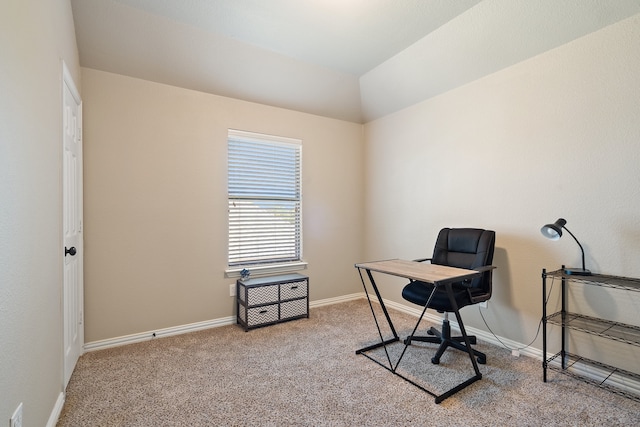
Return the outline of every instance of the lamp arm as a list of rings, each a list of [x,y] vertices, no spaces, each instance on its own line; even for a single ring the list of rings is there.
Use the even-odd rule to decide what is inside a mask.
[[[584,250],[582,246],[578,240],[569,229],[564,226],[563,227],[573,238],[579,246],[581,250],[582,258],[582,269],[584,272],[585,268],[585,259]]]

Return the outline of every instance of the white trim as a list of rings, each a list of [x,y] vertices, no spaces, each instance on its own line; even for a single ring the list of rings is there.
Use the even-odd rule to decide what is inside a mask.
[[[338,297],[331,298],[310,302],[310,308],[314,308],[329,305],[350,301],[359,299],[364,298],[364,293],[355,293]]]
[[[70,71],[67,66],[64,60],[62,62],[63,72],[62,70],[63,76],[63,81],[68,84],[69,89],[77,104],[80,105],[82,104],[82,100],[78,91],[75,83]]]
[[[151,340],[155,338],[165,337],[203,330],[218,327],[236,324],[237,321],[235,315],[227,317],[189,324],[166,328],[154,331],[150,331],[118,337],[86,343],[84,346],[84,351],[93,351]],[[363,293],[358,293],[349,295],[310,302],[310,308],[313,308],[363,298]]]
[[[227,317],[161,329],[86,343],[84,347],[84,351],[93,351],[150,340],[161,337],[165,337],[223,326],[236,324],[236,316]],[[475,335],[480,339],[491,344],[504,348],[503,343],[511,348],[522,348],[521,354],[542,360],[542,352],[536,348],[527,347],[523,344],[503,337],[496,338],[493,334],[482,330],[467,326],[467,330],[470,335]],[[365,292],[361,292],[310,302],[309,307],[313,308],[366,298]],[[422,310],[389,300],[384,302],[387,307],[418,318]],[[427,312],[423,319],[439,325],[442,319],[439,315]],[[455,330],[459,330],[456,320],[450,320],[451,327]],[[372,302],[378,303],[377,298],[370,295]]]
[[[113,347],[151,340],[155,338],[165,337],[203,330],[211,328],[233,324],[236,322],[235,316],[228,317],[166,328],[118,337],[86,343],[84,347],[84,351],[91,351],[100,350]]]
[[[239,140],[250,142],[262,142],[267,141],[271,143],[277,143],[298,145],[302,145],[302,140],[295,138],[272,135],[234,129],[228,129],[228,138],[233,138]]]
[[[55,427],[60,416],[65,402],[65,396],[64,392],[60,392],[56,401],[53,408],[49,418],[46,424],[46,427]]]
[[[268,264],[262,265],[242,266],[225,269],[225,278],[237,278],[241,277],[240,272],[246,268],[251,272],[252,277],[269,276],[267,275],[286,273],[298,271],[306,269],[308,265],[308,263],[304,261],[300,261],[296,262],[286,263]]]

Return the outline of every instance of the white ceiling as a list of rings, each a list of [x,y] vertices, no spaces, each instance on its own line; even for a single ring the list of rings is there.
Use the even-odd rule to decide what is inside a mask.
[[[390,113],[536,55],[640,12],[640,0],[278,0],[71,0],[82,66],[230,97],[357,122],[365,122]]]
[[[356,75],[361,75],[405,48],[479,2],[480,0],[435,1],[431,0],[190,0],[114,0],[120,4],[140,9],[153,14],[206,31],[243,42],[299,60]],[[398,25],[398,23],[410,23],[410,25]]]

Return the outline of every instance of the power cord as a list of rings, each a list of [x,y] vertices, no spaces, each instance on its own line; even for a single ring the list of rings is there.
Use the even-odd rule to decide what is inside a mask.
[[[523,347],[513,348],[509,347],[503,342],[500,339],[492,330],[489,326],[479,306],[478,308],[479,313],[485,325],[489,331],[502,346],[506,349],[511,351],[515,350],[520,351],[530,347],[535,341],[539,335],[541,326],[543,321],[542,317],[539,322],[535,336],[531,342]],[[547,304],[553,289],[555,278],[552,278],[551,285],[548,293],[545,300],[545,305]]]

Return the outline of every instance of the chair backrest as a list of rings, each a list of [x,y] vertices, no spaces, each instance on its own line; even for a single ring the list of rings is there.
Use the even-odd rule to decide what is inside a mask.
[[[469,269],[474,269],[492,264],[495,244],[495,231],[471,228],[460,228],[456,229],[448,228],[443,228],[439,234],[435,246],[431,263],[436,264]],[[492,276],[491,271],[484,273],[482,277],[473,280],[471,287],[490,295],[492,290]]]

